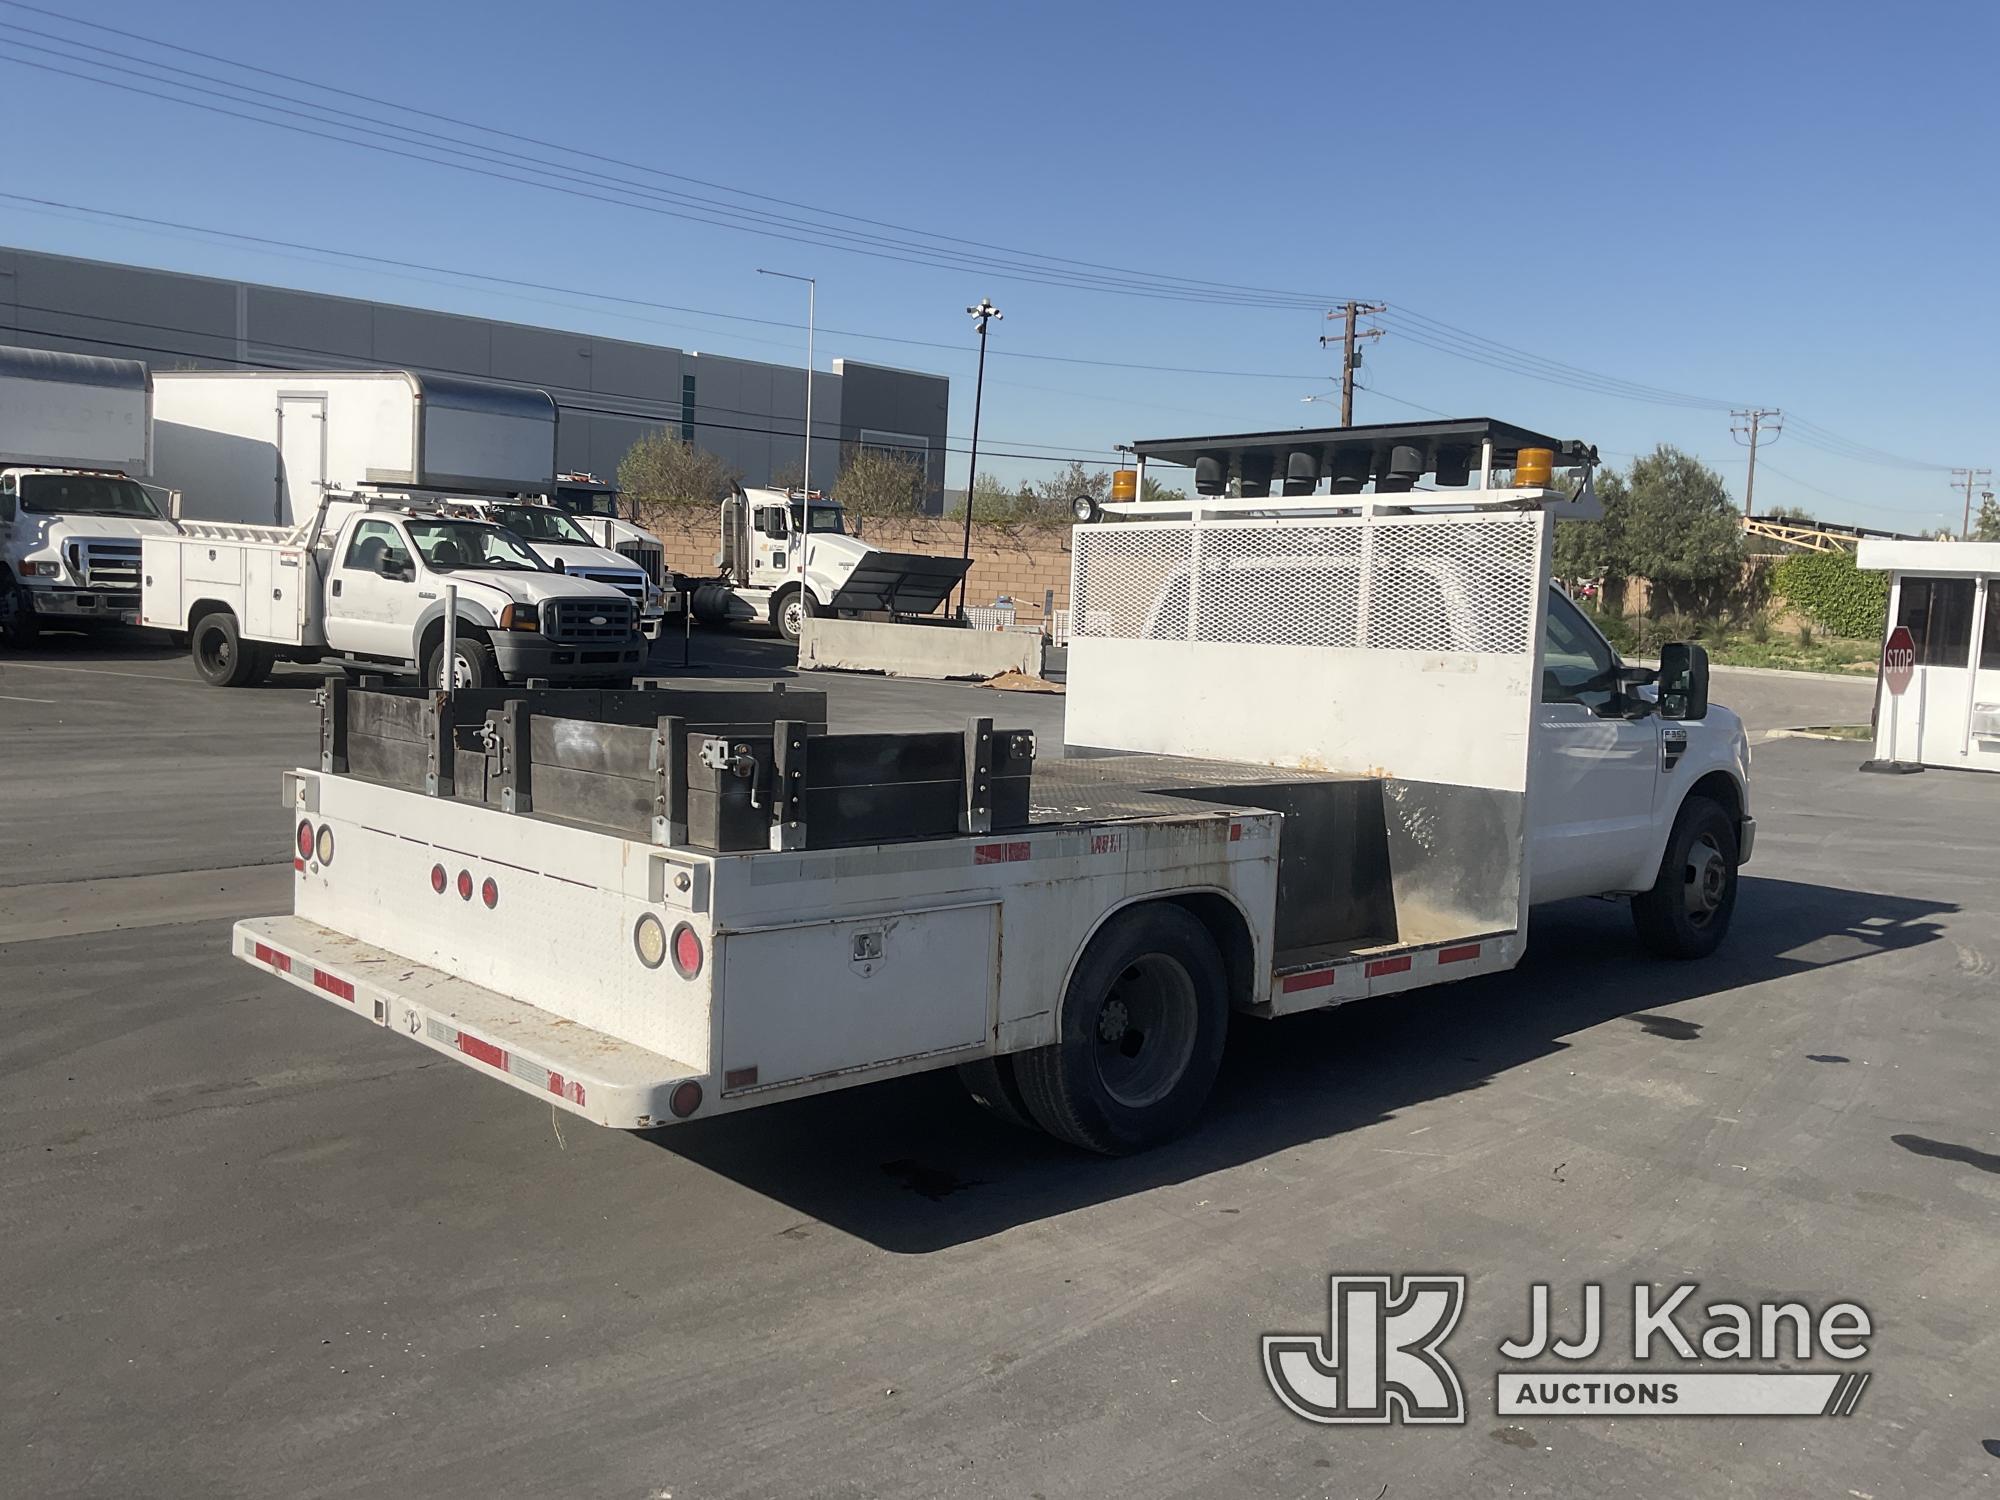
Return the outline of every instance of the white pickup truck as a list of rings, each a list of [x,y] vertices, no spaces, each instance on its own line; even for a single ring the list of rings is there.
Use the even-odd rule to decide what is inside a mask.
[[[1232,1010],[1263,1019],[1495,973],[1519,961],[1535,903],[1582,895],[1628,897],[1643,941],[1671,958],[1704,957],[1726,936],[1752,840],[1748,745],[1736,716],[1707,704],[1707,660],[1698,645],[1669,645],[1658,673],[1627,668],[1549,583],[1554,517],[1589,513],[1593,497],[1551,485],[1552,463],[1592,464],[1590,448],[1482,419],[1137,444],[1139,458],[1223,468],[1233,489],[1188,502],[1115,504],[1075,531],[1065,759],[1039,758],[1034,734],[981,720],[947,734],[827,734],[821,693],[429,694],[327,689],[318,759],[285,775],[283,800],[296,819],[294,913],[236,924],[236,955],[326,1002],[558,1107],[612,1127],[650,1128],[950,1065],[990,1110],[1101,1153],[1139,1150],[1188,1126],[1216,1078]]]
[[[552,505],[518,500],[472,499],[448,503],[447,512],[490,521],[510,531],[540,559],[556,571],[619,589],[639,606],[641,631],[650,638],[658,638],[670,614],[678,614],[682,602],[679,590],[659,587],[636,561],[593,540],[568,514]]]
[[[277,661],[338,660],[355,671],[422,676],[431,683],[483,687],[505,682],[626,683],[644,666],[647,645],[638,632],[638,604],[620,588],[551,570],[508,530],[490,523],[376,502],[330,500],[309,524],[293,528],[186,520],[175,535],[145,539],[141,618],[148,627],[187,632],[195,670],[212,685],[234,687],[259,682]],[[457,598],[453,669],[444,668],[447,599]]]

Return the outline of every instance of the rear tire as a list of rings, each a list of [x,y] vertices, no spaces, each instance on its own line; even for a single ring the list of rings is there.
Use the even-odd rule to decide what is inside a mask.
[[[1030,1130],[1038,1128],[1027,1107],[1015,1075],[1012,1056],[982,1058],[957,1065],[956,1071],[962,1084],[974,1102],[996,1117],[1015,1127]]]
[[[463,688],[487,688],[501,685],[501,674],[491,645],[481,637],[460,633],[455,642],[456,673],[452,686]],[[441,637],[427,653],[423,678],[426,687],[440,690],[447,685],[443,675],[443,642]]]
[[[1203,1106],[1219,1069],[1227,1032],[1229,1006],[1225,970],[1215,943],[1198,919],[1177,906],[1155,901],[1114,916],[1088,945],[1062,1000],[1057,1043],[1018,1056],[1014,1063],[1022,1097],[1035,1121],[1052,1135],[1086,1149],[1113,1156],[1160,1144],[1188,1127]]]
[[[1725,809],[1707,796],[1690,796],[1678,812],[1654,887],[1633,897],[1631,905],[1635,928],[1643,944],[1658,956],[1684,960],[1701,958],[1713,953],[1727,935],[1737,897],[1738,871],[1736,828]]]
[[[229,610],[214,610],[195,621],[189,632],[190,655],[198,675],[210,685],[228,688],[249,686],[269,671],[269,661],[255,646],[242,641],[237,621]]]

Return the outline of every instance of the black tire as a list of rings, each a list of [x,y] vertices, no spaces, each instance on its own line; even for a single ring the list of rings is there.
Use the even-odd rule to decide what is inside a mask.
[[[28,649],[36,644],[41,636],[40,623],[27,592],[11,575],[0,572],[0,606],[0,636],[14,649]]]
[[[1635,928],[1642,943],[1658,956],[1684,960],[1706,957],[1716,949],[1727,935],[1736,901],[1738,884],[1738,846],[1735,826],[1725,809],[1707,796],[1690,796],[1678,812],[1654,887],[1633,897],[1631,905]]]
[[[490,644],[482,637],[461,632],[456,636],[455,651],[458,665],[455,686],[465,688],[483,688],[499,686],[502,680],[496,657]],[[443,641],[441,636],[431,647],[426,657],[423,678],[424,686],[432,688],[442,688]]]
[[[815,617],[820,613],[816,598],[809,590],[791,588],[774,599],[772,607],[772,622],[786,641],[796,643],[802,633],[802,619]]]
[[[1038,1128],[1022,1096],[1011,1057],[988,1057],[957,1065],[956,1071],[969,1096],[984,1109],[1010,1125],[1029,1130]]]
[[[1014,1069],[1027,1110],[1044,1130],[1079,1147],[1109,1155],[1128,1154],[1161,1143],[1187,1128],[1206,1101],[1220,1065],[1227,1032],[1228,994],[1222,958],[1204,926],[1185,910],[1165,903],[1150,903],[1115,916],[1090,942],[1062,999],[1058,1043],[1017,1056]]]
[[[190,655],[198,675],[210,685],[231,688],[248,686],[269,670],[268,661],[255,645],[243,643],[234,614],[225,609],[212,611],[194,622],[189,633]]]

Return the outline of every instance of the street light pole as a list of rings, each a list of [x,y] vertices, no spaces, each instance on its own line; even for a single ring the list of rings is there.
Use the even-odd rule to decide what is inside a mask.
[[[804,282],[808,287],[808,355],[806,368],[804,457],[802,467],[802,485],[805,495],[801,508],[799,535],[795,544],[799,559],[800,593],[798,603],[800,614],[799,651],[803,652],[803,622],[805,617],[806,565],[807,538],[810,532],[812,488],[810,483],[814,370],[814,333],[816,317],[816,278],[758,268],[758,274]]]
[[[983,392],[983,373],[989,320],[1003,320],[1003,314],[985,297],[978,304],[967,308],[966,312],[975,318],[980,342],[975,392],[975,409],[972,430],[966,495],[962,558],[969,561],[974,495],[977,477],[977,450]],[[959,595],[959,615],[963,620],[967,601],[968,578],[962,576]]]

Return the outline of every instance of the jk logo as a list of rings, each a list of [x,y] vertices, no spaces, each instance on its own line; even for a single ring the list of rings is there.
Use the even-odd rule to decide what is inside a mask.
[[[1438,1350],[1462,1314],[1467,1278],[1447,1275],[1404,1275],[1399,1290],[1389,1275],[1335,1275],[1330,1278],[1330,1321],[1326,1336],[1266,1334],[1261,1343],[1266,1377],[1282,1403],[1299,1416],[1321,1424],[1385,1424],[1389,1423],[1462,1424],[1466,1419],[1463,1393],[1455,1371]]]

